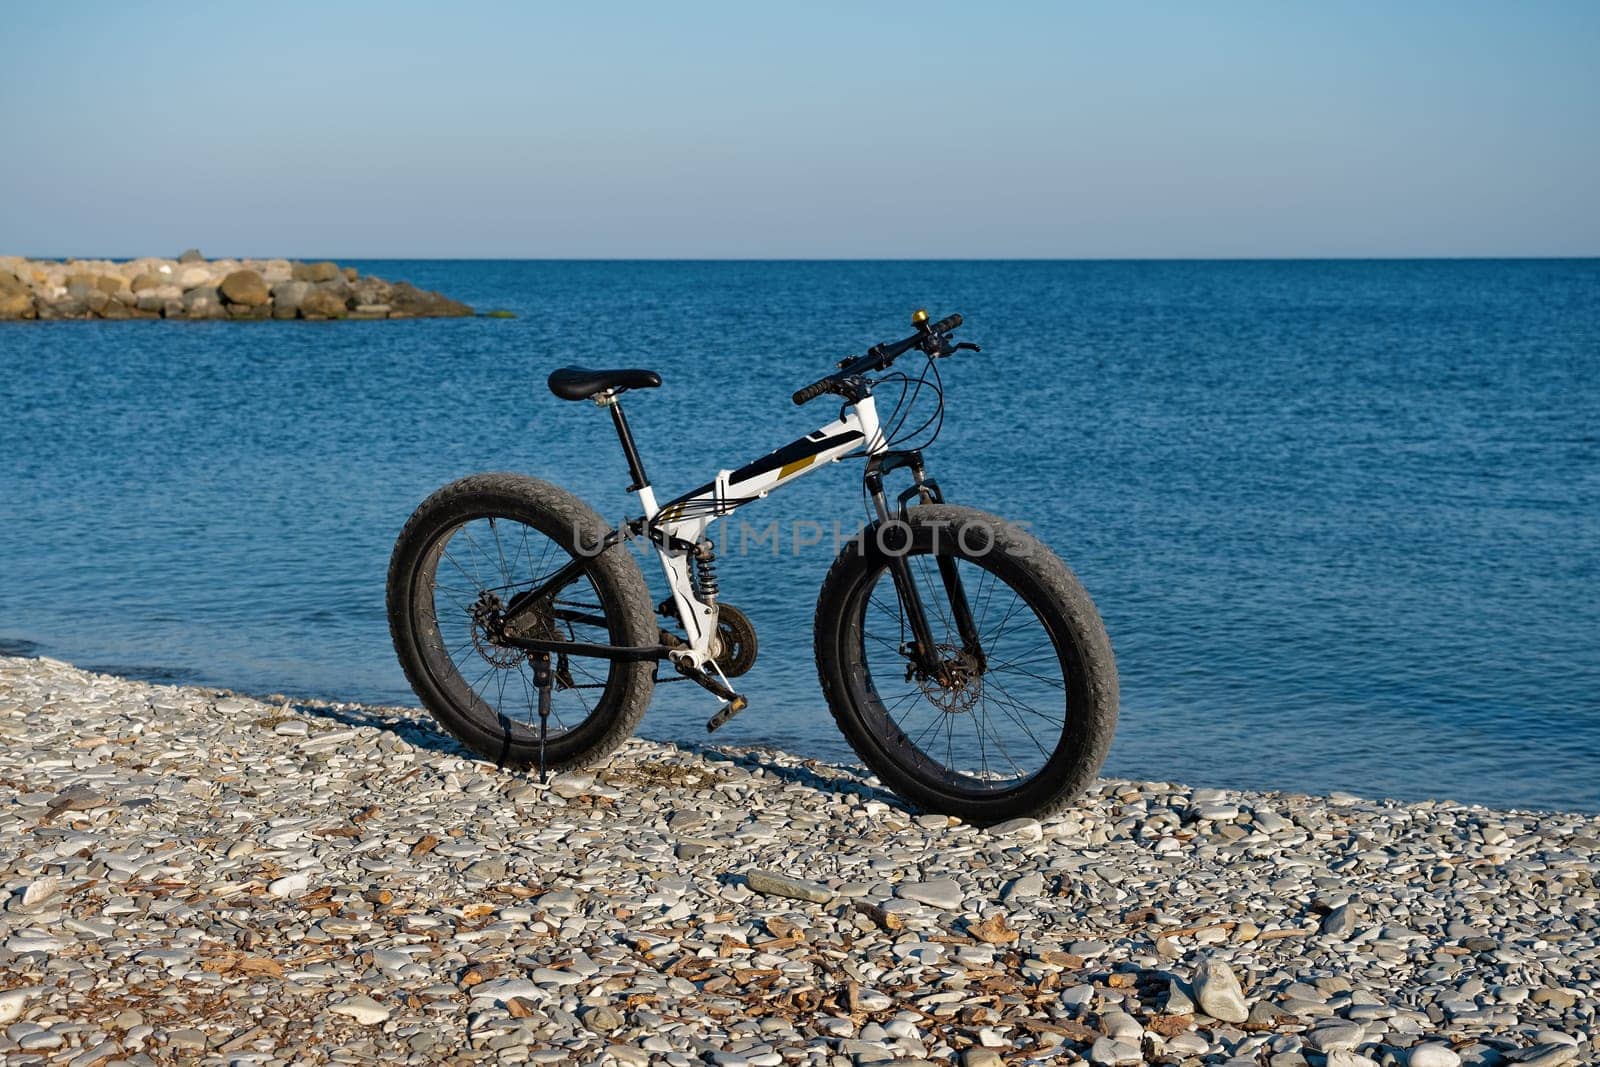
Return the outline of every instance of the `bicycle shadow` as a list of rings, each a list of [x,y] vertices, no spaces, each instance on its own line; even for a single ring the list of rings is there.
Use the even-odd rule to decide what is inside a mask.
[[[908,814],[916,814],[902,799],[882,786],[874,785],[855,768],[802,758],[800,763],[787,762],[800,758],[783,751],[766,747],[727,747],[693,741],[659,741],[702,758],[731,762],[746,769],[759,770],[786,784],[795,784],[838,795],[853,795],[882,802],[895,809]]]
[[[884,803],[891,808],[907,814],[916,814],[902,799],[882,786],[873,784],[857,769],[810,760],[795,761],[794,755],[770,748],[717,746],[708,742],[635,738],[650,744],[666,745],[706,761],[727,762],[751,772],[760,772],[785,785],[797,785],[834,795],[851,795]],[[465,758],[493,766],[444,730],[422,710],[400,706],[383,706],[290,700],[290,707],[298,714],[350,728],[370,727],[390,733],[415,748]],[[650,760],[647,753],[630,752],[627,745],[593,772],[603,776],[607,771]],[[505,771],[511,775],[536,777],[536,772]]]
[[[332,703],[291,699],[288,705],[295,713],[309,718],[326,720],[338,726],[350,728],[370,727],[388,732],[415,748],[471,759],[480,758],[421,710],[407,707]]]

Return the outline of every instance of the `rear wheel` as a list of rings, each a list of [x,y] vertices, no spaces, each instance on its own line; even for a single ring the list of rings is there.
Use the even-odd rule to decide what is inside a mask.
[[[816,649],[821,685],[838,725],[864,762],[890,787],[916,805],[981,824],[1060,811],[1093,780],[1110,747],[1118,711],[1118,681],[1109,640],[1090,598],[1066,566],[1043,543],[992,515],[964,507],[936,504],[910,509],[907,523],[873,524],[840,554],[823,585],[816,616]],[[902,554],[932,632],[938,668],[931,672],[917,663],[915,636],[895,583],[890,561]],[[972,624],[963,628],[959,609],[964,600]]]
[[[479,755],[508,767],[527,767],[539,757],[538,691],[528,653],[493,642],[485,619],[491,612],[504,609],[518,593],[538,587],[575,558],[583,562],[565,587],[522,627],[526,633],[551,640],[634,646],[653,645],[659,636],[646,584],[635,561],[621,544],[591,557],[580,548],[598,546],[610,530],[601,517],[581,501],[554,485],[515,474],[483,474],[462,479],[439,490],[419,507],[403,529],[391,559],[387,591],[389,621],[398,659],[417,695],[441,725]],[[544,762],[552,769],[574,769],[600,760],[628,737],[647,708],[653,689],[651,662],[621,662],[557,653],[552,656],[553,689]]]

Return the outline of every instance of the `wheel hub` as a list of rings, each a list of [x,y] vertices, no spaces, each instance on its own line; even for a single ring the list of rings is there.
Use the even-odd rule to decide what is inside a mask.
[[[940,710],[948,714],[963,714],[972,711],[982,693],[981,673],[972,658],[965,650],[952,645],[941,644],[935,647],[940,664],[932,674],[918,670],[912,662],[907,669],[907,681],[915,678],[924,695]]]
[[[484,661],[499,669],[513,669],[528,658],[524,650],[500,644],[498,639],[503,632],[504,625],[501,616],[503,605],[499,597],[492,592],[486,590],[481,592],[469,612],[471,619],[471,636],[474,649]]]

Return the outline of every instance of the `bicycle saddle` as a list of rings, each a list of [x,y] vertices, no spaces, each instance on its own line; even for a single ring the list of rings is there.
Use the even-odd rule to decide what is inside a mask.
[[[659,374],[647,369],[593,369],[578,367],[564,367],[550,372],[547,385],[555,396],[568,400],[582,400],[611,389],[653,388],[660,386],[662,380]]]

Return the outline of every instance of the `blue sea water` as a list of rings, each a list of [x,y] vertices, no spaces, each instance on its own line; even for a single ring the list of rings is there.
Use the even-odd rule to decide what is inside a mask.
[[[1101,608],[1122,670],[1123,719],[1107,773],[1194,783],[1600,810],[1600,260],[1314,262],[364,262],[360,268],[517,313],[518,318],[367,323],[73,323],[0,325],[0,646],[141,676],[364,701],[413,703],[390,649],[382,595],[388,550],[410,510],[443,481],[478,470],[511,468],[561,482],[611,517],[627,513],[626,471],[603,413],[550,397],[543,375],[565,362],[654,366],[666,386],[629,397],[628,411],[663,499],[826,422],[826,402],[795,410],[787,395],[871,342],[903,336],[911,308],[962,312],[982,352],[944,361],[948,419],[929,459],[949,498],[1027,522],[1075,568]],[[735,515],[721,569],[723,596],[756,620],[762,653],[741,687],[753,702],[717,739],[850,759],[817,692],[810,639],[815,592],[832,556],[835,520],[847,536],[862,517],[858,467],[842,463]],[[649,737],[701,739],[712,698],[682,685],[661,688],[642,729]],[[740,554],[740,519],[752,534],[779,522],[778,556],[766,540]],[[818,523],[821,544],[795,549],[793,520]]]

